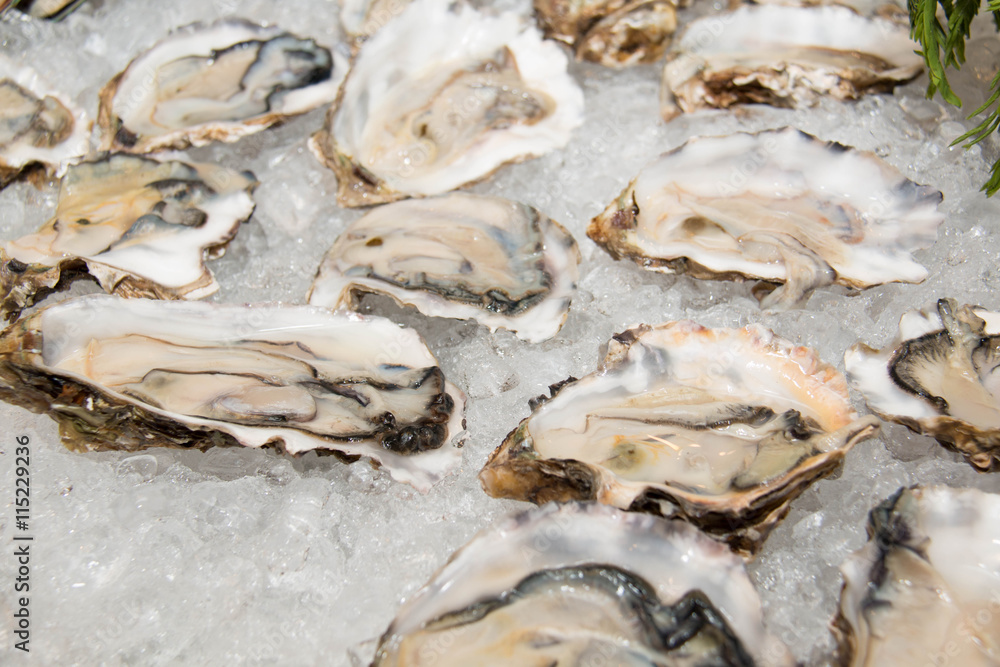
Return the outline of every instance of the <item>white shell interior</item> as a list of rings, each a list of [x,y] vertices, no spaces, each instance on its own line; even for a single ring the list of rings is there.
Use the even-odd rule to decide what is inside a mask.
[[[573,130],[583,122],[583,93],[566,69],[569,60],[556,43],[542,40],[540,32],[515,13],[484,14],[463,3],[451,4],[450,0],[417,0],[366,42],[353,65],[330,130],[338,151],[379,178],[392,190],[409,195],[437,195],[486,176],[505,162],[543,154],[567,143]],[[458,154],[437,155],[437,142],[415,137],[413,128],[399,126],[409,115],[431,104],[438,93],[453,77],[509,55],[528,94],[547,96],[555,105],[545,117],[533,123],[513,122],[502,128],[491,129],[469,140]],[[475,96],[449,101],[459,112],[448,119],[458,134],[468,129],[462,122],[473,122],[488,99]]]
[[[531,207],[498,197],[455,193],[441,197],[395,202],[371,210],[344,231],[324,259],[308,300],[310,304],[334,308],[346,307],[352,302],[352,289],[387,294],[400,303],[414,306],[426,315],[462,319],[472,318],[495,330],[502,327],[516,332],[520,338],[536,343],[554,337],[565,320],[578,276],[579,252],[573,239],[565,230]],[[522,311],[509,314],[489,310],[485,294],[494,290],[515,294],[536,291],[543,285],[545,296]],[[440,291],[405,286],[406,280],[412,276],[432,277]],[[460,289],[484,295],[484,300],[477,303],[449,298],[447,291]],[[534,242],[542,244],[537,249],[525,246]]]

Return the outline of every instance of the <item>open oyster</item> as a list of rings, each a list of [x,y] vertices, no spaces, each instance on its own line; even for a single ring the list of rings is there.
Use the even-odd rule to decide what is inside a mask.
[[[68,162],[87,153],[89,149],[91,124],[84,113],[62,94],[55,92],[42,83],[34,70],[16,64],[8,58],[0,56],[0,187],[5,186],[27,168],[42,164],[52,175]]]
[[[276,446],[293,455],[319,449],[354,458],[366,456],[386,467],[395,478],[425,490],[461,462],[457,437],[462,430],[464,396],[449,383],[417,333],[382,318],[369,318],[302,306],[238,306],[132,299],[97,294],[53,305],[17,322],[0,337],[0,397],[36,411],[46,410],[59,424],[64,444],[73,450],[135,450],[158,446],[206,448],[213,445]]]
[[[940,299],[934,308],[910,311],[901,316],[898,339],[881,352],[859,343],[845,353],[845,366],[853,386],[863,393],[871,410],[886,419],[906,425],[916,432],[932,436],[964,455],[973,466],[984,471],[1000,469],[1000,346],[1000,315],[975,306],[959,306],[954,299]]]
[[[36,232],[4,244],[0,251],[0,315],[8,321],[44,293],[86,268],[107,291],[129,296],[154,296],[160,298],[203,298],[219,288],[203,261],[208,256],[220,256],[242,222],[248,219],[255,207],[250,194],[257,183],[251,173],[242,174],[214,165],[157,160],[124,154],[114,154],[73,166],[62,180],[56,214]]]
[[[793,664],[787,649],[763,629],[760,601],[739,558],[689,525],[646,516],[630,515],[599,505],[551,504],[501,520],[454,553],[445,566],[403,606],[381,640],[372,667],[478,665],[677,665],[780,666]]]
[[[546,37],[562,41],[573,47],[578,59],[596,62],[606,66],[624,66],[658,61],[666,50],[677,27],[677,10],[680,0],[586,0],[582,2],[575,0],[534,0],[534,8]]]
[[[227,20],[209,24],[195,24],[178,30],[133,61],[101,90],[98,122],[103,134],[103,148],[140,153],[202,145],[215,141],[233,141],[262,130],[293,115],[304,113],[334,100],[346,69],[346,60],[308,39],[300,38],[274,26],[265,27],[241,20]]]
[[[723,537],[737,550],[753,553],[787,511],[790,501],[815,480],[832,472],[855,443],[876,433],[879,423],[873,416],[859,418],[850,407],[845,378],[807,348],[795,346],[757,325],[738,329],[707,329],[687,320],[654,326],[642,325],[616,335],[609,344],[606,357],[595,373],[552,386],[552,397],[536,399],[532,414],[507,436],[479,474],[488,495],[542,503],[551,500],[594,500],[621,508],[686,519],[710,533]]]
[[[59,20],[85,2],[85,0],[14,0],[13,7],[33,17]],[[4,9],[4,4],[0,2],[0,11]]]
[[[543,41],[538,31],[513,11],[489,16],[460,1],[452,5],[451,0],[416,0],[364,44],[323,129],[314,135],[311,145],[318,158],[337,173],[339,203],[344,206],[364,206],[408,197],[441,194],[489,175],[502,164],[542,154],[566,144],[572,131],[582,123],[583,93],[567,72],[567,58],[554,42]]]
[[[996,525],[1000,510],[1000,496],[971,489],[954,489],[943,487],[903,489],[871,512],[869,523],[870,541],[840,566],[845,579],[837,623],[845,665],[953,665],[965,667],[993,667],[1000,662],[1000,597],[996,583],[1000,578],[1000,531]]]
[[[310,304],[334,308],[356,308],[359,296],[365,293],[386,294],[401,304],[411,305],[429,316],[475,319],[494,330],[501,327],[514,331],[523,339],[536,343],[554,336],[565,320],[576,285],[580,257],[575,240],[564,228],[529,206],[498,197],[455,193],[434,198],[398,202],[375,208],[344,230],[323,261],[309,297]]]
[[[587,234],[617,259],[630,258],[648,269],[665,272],[685,272],[699,278],[729,278],[740,275],[765,281],[764,287],[784,283],[762,299],[762,307],[788,307],[803,301],[811,289],[834,283],[860,288],[894,281],[921,282],[928,271],[911,257],[910,252],[932,245],[943,217],[936,209],[942,198],[940,191],[914,183],[874,155],[826,142],[790,128],[784,130],[693,139],[646,166],[607,209],[592,220]]]
[[[908,27],[890,20],[863,17],[846,6],[796,7],[761,5],[741,7],[726,14],[705,17],[689,24],[669,54],[663,75],[661,111],[667,121],[679,114],[706,108],[724,108],[743,103],[763,103],[781,107],[799,107],[814,104],[822,95],[840,100],[856,99],[864,94],[884,92],[917,76],[923,68],[918,45],[910,39]]]

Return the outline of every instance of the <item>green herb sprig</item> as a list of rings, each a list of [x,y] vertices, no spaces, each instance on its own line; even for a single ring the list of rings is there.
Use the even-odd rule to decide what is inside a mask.
[[[970,34],[972,21],[981,12],[982,0],[907,0],[911,29],[911,37],[923,47],[920,52],[926,63],[930,80],[927,95],[930,99],[937,92],[947,102],[957,107],[962,107],[962,101],[954,92],[948,82],[946,69],[951,67],[958,71],[965,61],[965,43]],[[952,145],[968,142],[967,146],[975,145],[996,131],[1000,125],[1000,71],[991,81],[989,98],[968,116],[971,118],[988,111],[986,118],[977,126],[956,139]],[[991,176],[982,189],[990,197],[1000,190],[1000,159],[991,167]],[[995,23],[1000,30],[1000,0],[986,0],[986,11],[991,13]],[[946,18],[946,25],[942,25],[937,16],[937,6],[941,7]]]

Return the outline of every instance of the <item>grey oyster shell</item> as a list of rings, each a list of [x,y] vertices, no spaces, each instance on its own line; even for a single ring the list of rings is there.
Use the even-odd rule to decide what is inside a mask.
[[[1000,510],[1000,496],[972,489],[954,489],[946,487],[906,487],[871,511],[869,522],[869,542],[841,565],[844,581],[836,627],[844,667],[860,667],[870,665],[960,665],[964,667],[995,667],[1000,660],[1000,626],[997,622],[1000,605],[997,583],[1000,578],[1000,532],[996,526]]]
[[[862,393],[873,412],[886,419],[906,425],[915,432],[933,436],[946,446],[962,453],[972,466],[982,471],[1000,470],[1000,318],[1000,314],[977,306],[959,305],[954,299],[941,299],[932,307],[910,311],[901,317],[897,339],[880,352],[861,343],[854,346],[845,353],[845,366],[853,386]]]
[[[121,154],[112,154],[71,167],[60,183],[59,202],[54,217],[33,233],[5,243],[0,249],[0,317],[9,322],[39,297],[86,271],[93,275],[106,291],[128,296],[150,296],[169,299],[199,299],[219,289],[204,261],[208,256],[218,256],[255,209],[251,194],[257,182],[251,173],[240,173],[211,164],[196,164]]]
[[[5,186],[25,171],[40,165],[51,175],[60,175],[67,163],[89,152],[91,123],[84,112],[76,107],[67,97],[44,84],[33,69],[19,65],[6,57],[0,55],[0,188]]]
[[[785,646],[764,631],[759,600],[740,558],[689,525],[648,516],[632,515],[594,504],[551,504],[506,518],[482,532],[455,553],[430,582],[407,601],[381,639],[372,667],[479,665],[619,665],[633,667],[712,665],[786,667],[793,663]]]
[[[203,449],[214,445],[273,446],[293,455],[311,451],[334,453],[348,460],[364,456],[387,468],[396,479],[425,490],[459,465],[465,396],[449,383],[417,333],[381,318],[335,313],[304,306],[234,306],[96,295],[64,301],[19,320],[0,337],[0,398],[39,412],[45,410],[59,425],[64,445],[79,452],[112,449],[132,451],[159,446]]]
[[[499,197],[455,193],[438,197],[397,202],[374,208],[343,231],[323,260],[309,296],[309,304],[333,308],[356,308],[362,293],[386,294],[402,305],[412,305],[426,315],[461,319],[472,318],[494,330],[500,327],[517,332],[517,336],[534,343],[554,337],[565,320],[576,285],[580,256],[575,240],[565,229],[532,207]]]
[[[833,472],[854,444],[878,431],[878,419],[858,416],[850,406],[845,377],[817,357],[811,349],[795,346],[758,325],[735,329],[707,329],[687,320],[652,326],[645,324],[616,335],[608,345],[607,354],[597,372],[553,386],[551,398],[536,399],[531,415],[512,431],[490,458],[479,475],[485,491],[492,496],[536,502],[579,500],[596,501],[624,509],[686,519],[747,555],[757,550],[775,524],[788,512],[789,503],[815,480]]]
[[[302,114],[334,100],[346,70],[346,59],[309,39],[298,37],[275,26],[264,27],[244,20],[231,19],[209,24],[195,24],[179,29],[134,60],[101,90],[98,121],[104,149],[141,153],[203,145],[213,141],[234,141],[264,129],[291,116]]]
[[[888,282],[922,282],[928,273],[910,254],[933,243],[944,217],[937,209],[943,195],[938,190],[915,183],[874,155],[815,138],[792,128],[757,133],[695,138],[646,165],[608,208],[592,220],[587,235],[616,259],[629,258],[647,269],[666,273],[683,272],[698,278],[749,278],[763,281],[755,290],[764,308],[788,308],[802,303],[813,289],[836,283],[859,289]]]

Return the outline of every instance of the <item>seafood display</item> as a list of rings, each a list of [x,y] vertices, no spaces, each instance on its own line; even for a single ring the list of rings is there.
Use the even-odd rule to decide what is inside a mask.
[[[293,115],[301,114],[334,100],[346,68],[346,59],[308,39],[298,37],[274,26],[265,27],[242,20],[230,19],[210,24],[199,24],[183,27],[134,60],[101,90],[98,123],[103,136],[102,148],[139,153],[203,145],[212,141],[233,141],[262,130]]]
[[[664,67],[661,94],[661,113],[667,121],[680,114],[708,108],[726,108],[740,104],[768,104],[781,107],[811,106],[822,96],[849,101],[869,93],[886,92],[920,74],[923,64],[918,45],[910,39],[908,27],[891,20],[864,17],[844,6],[792,7],[777,5],[747,5],[723,15],[703,18],[690,23],[676,40]]]
[[[807,348],[797,347],[757,325],[740,329],[707,329],[692,322],[672,322],[657,326],[643,325],[616,335],[608,345],[606,357],[594,374],[553,385],[551,398],[537,398],[532,414],[507,436],[479,474],[484,488],[489,495],[537,502],[577,500],[597,501],[622,508],[687,519],[744,552],[754,552],[787,511],[789,502],[813,481],[832,472],[855,443],[879,430],[875,417],[860,417],[851,409],[844,377]]]
[[[435,665],[505,664],[585,665],[590,664],[641,665],[793,665],[792,658],[777,639],[768,636],[763,626],[760,603],[740,558],[686,524],[645,516],[629,515],[611,508],[579,504],[558,505],[553,503],[503,519],[459,549],[423,589],[407,600],[381,639],[372,667]]]
[[[502,198],[456,193],[439,197],[397,202],[373,209],[343,232],[322,262],[308,300],[310,304],[332,308],[356,308],[363,293],[386,294],[401,304],[410,305],[430,316],[475,319],[494,330],[501,327],[517,332],[524,339],[534,343],[553,337],[564,323],[576,284],[580,257],[575,240],[566,230],[534,208]]]
[[[843,664],[852,666],[873,665],[936,664],[940,655],[949,664],[973,667],[997,665],[1000,644],[1000,629],[995,618],[999,607],[995,585],[1000,574],[1000,539],[995,522],[1000,510],[1000,496],[971,489],[953,489],[946,487],[915,487],[902,489],[870,512],[868,544],[853,554],[840,566],[845,579],[837,624],[841,637]]]
[[[677,12],[678,0],[589,0],[585,2],[575,2],[567,0],[535,0],[534,8],[546,37],[564,42],[574,48],[577,58],[613,67],[656,62],[663,56],[678,25]]]
[[[784,308],[802,303],[812,289],[836,283],[859,289],[892,281],[919,282],[926,278],[928,270],[913,259],[911,252],[932,245],[944,216],[937,211],[942,195],[938,190],[916,184],[873,155],[823,141],[793,129],[693,139],[648,165],[588,227],[588,236],[617,259],[628,258],[653,271],[687,273],[698,278],[726,278],[741,276],[762,280],[758,294],[763,308]]]
[[[974,125],[975,87],[993,80],[1000,46],[987,23],[974,26],[954,90],[969,107],[962,113],[925,96],[927,81],[896,0],[747,0],[747,5],[666,0],[293,0],[289,2],[0,0],[0,411],[7,429],[0,469],[19,485],[0,533],[32,547],[31,650],[40,664],[100,663],[110,654],[165,664],[485,665],[818,666],[1000,663],[996,556],[988,522],[1000,512],[1000,384],[1000,309],[997,305],[1000,203],[975,192],[997,151],[990,138],[964,151],[953,143]],[[0,645],[0,663],[20,664],[22,647]]]
[[[123,154],[112,154],[72,167],[61,182],[56,215],[35,232],[0,246],[0,317],[10,322],[27,306],[84,270],[94,276],[106,291],[129,296],[198,299],[214,293],[219,287],[204,262],[207,257],[218,257],[255,208],[251,193],[257,182],[251,173],[242,174],[214,165],[167,161]]]
[[[69,161],[82,156],[89,150],[91,124],[82,110],[77,108],[67,97],[48,88],[33,69],[19,65],[0,55],[0,188],[4,187],[24,170],[41,164],[51,175],[57,173]]]
[[[953,299],[940,299],[935,307],[909,311],[900,318],[898,339],[881,351],[862,344],[855,345],[845,354],[845,366],[853,385],[863,393],[871,410],[885,419],[904,424],[916,432],[932,436],[944,444],[962,453],[973,466],[984,471],[1000,468],[1000,351],[1000,314],[980,307],[959,304]]]
[[[317,157],[337,174],[338,188],[337,202],[342,206],[367,206],[409,197],[441,194],[485,177],[505,163],[526,159],[566,145],[573,130],[583,122],[583,93],[567,71],[567,58],[555,43],[545,40],[515,12],[487,15],[464,3],[451,4],[449,0],[416,0],[365,43],[354,62],[339,100],[330,110],[324,129],[314,135],[311,145]]]
[[[316,450],[334,452],[348,459],[365,456],[387,468],[395,478],[424,490],[453,469],[460,460],[459,437],[462,431],[464,395],[446,381],[433,356],[416,333],[384,319],[331,313],[308,307],[251,307],[132,299],[98,295],[61,302],[19,321],[0,337],[0,395],[33,410],[45,409],[59,424],[63,443],[80,452],[113,449],[133,451],[153,446],[201,448],[217,445],[276,446],[293,455]]]

